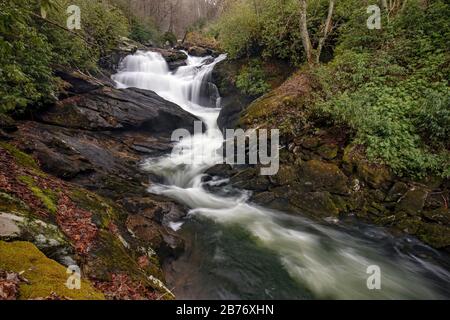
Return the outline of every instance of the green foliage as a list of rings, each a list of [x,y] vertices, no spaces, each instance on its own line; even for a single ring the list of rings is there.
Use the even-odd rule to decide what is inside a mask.
[[[152,43],[156,43],[160,37],[158,29],[155,23],[150,19],[148,19],[142,22],[137,19],[133,19],[131,24],[130,39],[145,44]]]
[[[282,59],[290,62],[294,65],[299,65],[304,62],[303,46],[299,27],[300,13],[298,0],[236,0],[229,8],[212,29],[218,37],[222,46],[231,58],[237,58],[258,55],[268,58]],[[329,3],[328,0],[310,0],[308,4],[309,11],[308,20],[308,27],[313,44],[317,46],[319,36],[322,32],[323,24],[326,18]],[[340,25],[342,21],[348,20],[356,8],[360,8],[361,4],[356,0],[336,1],[336,7],[334,19]],[[333,31],[331,33],[329,42],[333,42]],[[366,26],[365,19],[362,25]]]
[[[225,12],[218,24],[217,29],[219,33],[219,39],[222,46],[228,54],[230,58],[238,58],[244,56],[249,55],[257,50],[258,44],[261,40],[260,29],[261,29],[260,20],[249,2],[245,1],[240,1],[233,5],[229,11]]]
[[[392,17],[390,22],[380,33],[379,37],[366,37],[367,32],[351,22],[342,29],[341,41],[336,51],[336,56],[332,63],[317,69],[316,74],[322,90],[318,96],[319,101],[315,107],[318,114],[330,118],[335,124],[348,126],[354,130],[356,142],[366,145],[367,155],[371,160],[385,163],[392,167],[397,174],[420,177],[430,173],[446,177],[450,176],[450,155],[449,151],[450,131],[450,89],[448,85],[450,58],[447,41],[450,28],[448,21],[449,5],[443,7],[443,1],[436,1],[425,10],[412,2],[406,11]]]
[[[20,112],[30,105],[39,106],[54,100],[57,94],[58,80],[54,76],[52,71],[55,65],[89,71],[95,69],[100,56],[105,55],[115,47],[122,36],[128,36],[128,24],[127,20],[121,11],[106,2],[86,0],[51,0],[41,1],[37,0],[21,1],[6,0],[0,3],[0,112]],[[82,30],[71,32],[65,29],[67,16],[66,8],[73,3],[81,8]],[[42,8],[46,19],[40,18]]]
[[[256,97],[264,94],[268,92],[270,88],[269,84],[266,81],[267,76],[264,71],[261,65],[258,61],[254,60],[247,65],[242,68],[236,80],[236,85],[239,90],[243,93],[247,95]]]
[[[52,71],[49,65],[52,57],[51,51],[51,47],[46,40],[45,35],[39,33],[37,29],[33,24],[29,13],[35,8],[31,2],[15,1],[2,1],[0,4],[0,112],[5,112],[13,110],[17,108],[22,109],[32,102],[43,101],[50,99],[55,88],[55,82],[52,76]]]
[[[167,31],[169,32],[164,33],[161,39],[161,42],[164,44],[168,43],[172,46],[173,46],[177,43],[177,39],[176,35],[172,32]]]

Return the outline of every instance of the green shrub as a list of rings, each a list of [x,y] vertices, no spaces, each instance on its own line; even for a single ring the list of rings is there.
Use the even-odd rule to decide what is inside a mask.
[[[42,2],[38,0],[23,1],[5,0],[0,3],[0,112],[6,112],[11,111],[20,112],[30,105],[39,106],[54,100],[57,94],[58,80],[53,74],[53,68],[58,67],[67,67],[87,71],[96,69],[99,57],[111,51],[117,44],[120,38],[128,35],[128,21],[120,10],[106,2],[87,0],[64,0],[44,1],[53,5],[46,7],[47,21],[39,17]],[[66,8],[73,3],[81,7],[82,30],[71,32],[64,30],[67,17]],[[57,23],[60,27],[53,25]]]
[[[264,71],[261,65],[258,61],[251,61],[250,63],[242,68],[236,80],[236,85],[239,90],[243,93],[250,96],[255,97],[260,96],[268,92],[270,88],[269,84],[266,81],[267,76]]]
[[[47,41],[45,35],[39,33],[37,29],[34,25],[30,14],[36,7],[32,2],[16,1],[2,1],[0,4],[0,112],[7,112],[15,109],[18,111],[22,110],[29,104],[39,102],[43,102],[51,98],[55,89],[55,83],[50,65],[52,59],[51,46]]]
[[[391,18],[390,24],[382,31],[380,38],[372,38],[373,43],[369,47],[359,46],[369,39],[360,35],[366,32],[352,27],[342,29],[343,33],[334,61],[317,69],[315,75],[322,89],[317,96],[316,113],[332,120],[335,124],[350,127],[355,133],[355,141],[365,145],[368,157],[373,161],[388,164],[397,174],[418,177],[428,174],[434,174],[446,177],[450,176],[449,132],[450,128],[450,89],[448,85],[450,56],[446,48],[450,25],[445,17],[448,13],[448,4],[444,10],[442,1],[436,1],[425,10],[413,2],[407,11]]]
[[[160,36],[158,29],[155,24],[151,19],[147,19],[142,22],[136,19],[133,19],[131,24],[130,39],[139,42],[143,44],[147,44],[151,41],[154,45],[158,41]]]

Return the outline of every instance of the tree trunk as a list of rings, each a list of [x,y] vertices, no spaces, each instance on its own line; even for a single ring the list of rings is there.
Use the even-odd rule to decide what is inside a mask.
[[[332,18],[334,10],[335,2],[335,0],[330,0],[329,6],[327,19],[325,25],[323,36],[320,38],[318,48],[316,54],[316,64],[320,62],[321,51],[322,52],[324,45],[328,37],[328,35],[332,27]]]
[[[302,41],[306,56],[308,64],[310,65],[314,65],[313,50],[308,30],[307,21],[307,0],[299,0],[300,4],[300,30]]]

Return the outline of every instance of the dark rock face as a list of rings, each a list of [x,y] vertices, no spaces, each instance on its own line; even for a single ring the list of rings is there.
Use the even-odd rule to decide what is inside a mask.
[[[46,110],[35,115],[33,121],[27,120],[16,122],[17,130],[12,135],[13,142],[23,150],[38,160],[41,167],[45,172],[85,188],[102,196],[121,203],[122,209],[130,215],[126,224],[118,228],[131,229],[130,239],[143,242],[154,249],[162,256],[176,255],[183,247],[182,241],[166,226],[169,218],[179,219],[188,211],[168,199],[148,194],[149,174],[141,170],[141,163],[146,157],[159,156],[170,152],[172,148],[170,137],[173,130],[180,128],[193,130],[196,118],[176,105],[163,99],[153,92],[136,89],[118,90],[99,80],[87,79],[74,73],[65,75],[64,80],[71,84],[64,98]]]
[[[95,131],[132,130],[140,130],[155,133],[170,133],[174,130],[180,128],[191,129],[196,118],[172,103],[166,101],[153,92],[137,89],[129,89],[119,90],[109,87],[103,87],[83,94],[68,98],[57,103],[46,112],[38,115],[38,120],[47,124],[68,128]]]
[[[176,50],[168,49],[155,48],[151,48],[147,50],[149,50],[155,52],[157,52],[161,54],[168,64],[170,70],[175,70],[182,66],[186,66],[187,64],[187,59],[188,57],[184,52]]]
[[[202,57],[211,56],[215,56],[216,54],[214,51],[208,48],[206,48],[198,46],[193,46],[188,49],[188,51],[189,55],[194,56]]]
[[[219,92],[222,98],[222,108],[218,118],[218,125],[221,130],[228,129],[234,129],[238,122],[241,114],[252,101],[252,97],[243,95],[237,88],[235,84],[236,78],[241,67],[241,63],[233,61],[224,60],[216,65],[212,74],[212,82],[216,84],[219,90]]]

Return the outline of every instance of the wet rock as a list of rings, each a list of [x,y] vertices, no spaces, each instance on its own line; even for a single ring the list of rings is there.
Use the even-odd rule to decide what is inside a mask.
[[[164,59],[165,59],[168,64],[170,70],[175,70],[182,66],[186,66],[187,64],[187,60],[188,56],[183,52],[178,50],[165,49],[157,48],[150,48],[149,50],[151,51],[160,53]]]
[[[392,180],[392,175],[389,169],[382,165],[370,164],[364,161],[362,161],[357,163],[357,173],[360,178],[373,188],[377,189],[382,188],[386,189],[390,184]]]
[[[189,56],[190,55],[200,57],[205,57],[213,54],[212,50],[197,46],[194,46],[188,49]]]
[[[290,200],[291,204],[300,209],[311,215],[317,217],[321,217],[338,216],[340,212],[336,205],[333,201],[331,194],[328,192],[311,192],[309,193],[296,193],[290,196]]]
[[[424,207],[429,191],[422,188],[418,187],[408,191],[398,204],[396,208],[396,212],[405,212],[410,215],[415,216],[419,215],[422,211]]]
[[[390,190],[387,195],[385,201],[388,202],[397,202],[400,198],[404,196],[405,194],[409,189],[408,185],[406,183],[402,182],[396,182]]]
[[[228,129],[234,129],[238,123],[242,112],[246,109],[253,99],[254,98],[242,94],[236,86],[236,78],[242,65],[242,62],[236,61],[224,60],[216,65],[212,73],[212,82],[216,84],[223,101],[221,101],[222,107],[218,119],[218,125],[221,130]]]
[[[316,191],[325,190],[333,193],[340,194],[349,194],[348,179],[336,165],[323,162],[315,160],[310,161],[304,162],[301,166],[299,175],[304,185],[310,185],[312,190]]]
[[[269,179],[265,176],[260,175],[259,168],[248,168],[231,177],[231,181],[234,186],[242,189],[256,191],[260,192],[263,191],[268,191],[271,184]]]
[[[339,149],[337,145],[330,144],[327,144],[320,146],[317,151],[318,154],[324,159],[328,160],[332,160],[336,158],[338,154]]]
[[[144,241],[150,245],[154,248],[160,248],[163,243],[163,238],[161,233],[160,228],[155,221],[142,215],[132,215],[128,217],[126,222],[126,226],[133,236],[137,237],[139,239]]]
[[[318,148],[321,144],[322,143],[320,138],[318,137],[307,137],[302,141],[301,145],[305,148],[310,150],[314,150]]]
[[[9,132],[13,132],[17,130],[17,128],[16,124],[13,119],[6,115],[2,113],[0,113],[0,130],[2,130],[7,133]]]
[[[54,259],[63,264],[68,261],[73,261],[71,257],[74,253],[70,244],[57,226],[52,224],[30,216],[26,216],[10,213],[0,213],[0,240],[19,240],[32,242],[49,257]]]
[[[426,219],[430,220],[437,223],[445,225],[450,225],[450,211],[448,208],[442,207],[441,208],[430,211],[424,211],[423,214]]]
[[[95,131],[120,130],[141,130],[149,132],[171,134],[173,130],[183,128],[193,131],[193,122],[198,119],[176,105],[163,99],[153,92],[137,89],[118,90],[113,88],[104,87],[96,90],[60,101],[44,113],[37,115],[38,119],[44,123],[68,128]]]

